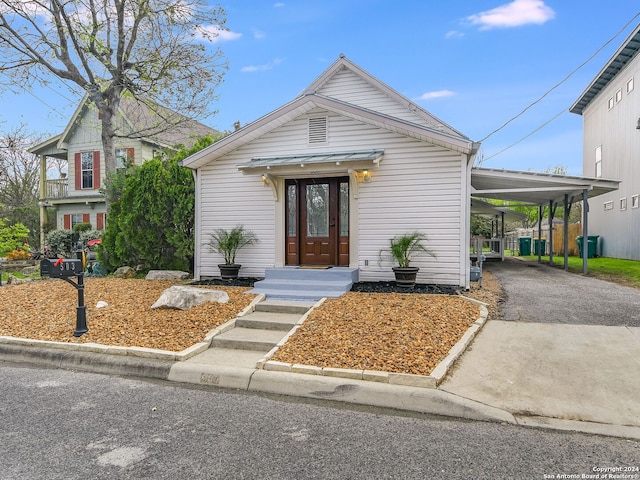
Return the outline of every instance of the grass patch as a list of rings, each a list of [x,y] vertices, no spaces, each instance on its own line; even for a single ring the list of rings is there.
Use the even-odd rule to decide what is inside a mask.
[[[635,287],[640,288],[640,261],[601,257],[596,258],[587,258],[589,275],[618,283]],[[568,257],[568,270],[574,273],[582,273],[583,265],[583,259],[579,257]],[[559,266],[564,266],[564,256],[553,256],[553,264]],[[538,260],[537,255],[520,257],[529,260]],[[542,256],[540,260],[549,263],[549,256]]]

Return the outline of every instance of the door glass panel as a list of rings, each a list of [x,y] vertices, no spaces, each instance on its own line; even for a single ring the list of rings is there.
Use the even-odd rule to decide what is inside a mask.
[[[288,185],[287,189],[288,203],[288,213],[287,211],[288,218],[288,236],[296,236],[297,227],[296,223],[297,215],[297,189],[296,185]]]
[[[349,186],[348,182],[340,182],[340,196],[339,200],[340,216],[340,236],[349,236],[349,190],[348,188]]]
[[[307,229],[307,236],[312,237],[327,237],[329,234],[329,184],[317,184],[315,185],[307,185],[306,190]]]

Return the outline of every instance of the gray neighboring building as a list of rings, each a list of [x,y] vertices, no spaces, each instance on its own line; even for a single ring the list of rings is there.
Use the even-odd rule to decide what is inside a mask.
[[[589,235],[600,235],[602,256],[625,259],[640,260],[640,55],[640,25],[638,25],[572,106],[569,111],[583,116],[583,176],[621,180],[619,189],[590,200],[589,223]]]

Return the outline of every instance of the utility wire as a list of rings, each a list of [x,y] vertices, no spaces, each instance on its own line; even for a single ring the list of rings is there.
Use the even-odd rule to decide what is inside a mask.
[[[567,111],[564,107],[563,109],[550,119],[535,129],[525,136],[501,150],[489,156],[482,159],[482,163],[483,162],[492,158],[496,156],[513,147],[531,136],[552,122]]]
[[[483,142],[521,116],[527,111],[538,103],[554,90],[564,83],[579,70],[582,68],[601,52],[605,48],[612,42],[634,21],[640,16],[640,12],[638,12],[612,37],[600,47],[585,61],[577,67],[540,97],[526,107],[520,112],[511,118],[502,125],[481,139],[480,142]],[[533,133],[541,128],[541,127],[532,132]],[[549,123],[548,121],[543,126]],[[557,114],[554,119],[558,116]]]

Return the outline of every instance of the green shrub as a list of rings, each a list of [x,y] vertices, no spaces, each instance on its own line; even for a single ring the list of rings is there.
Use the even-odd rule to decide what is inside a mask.
[[[54,256],[61,256],[67,258],[71,257],[73,249],[72,234],[74,233],[70,230],[54,230],[46,234],[46,243]]]
[[[27,239],[30,231],[21,223],[17,223],[13,225],[5,225],[4,221],[0,218],[0,256],[4,256],[9,252],[16,250],[28,250],[28,246],[25,243],[25,239]]]
[[[85,222],[81,223],[76,223],[73,227],[73,233],[78,234],[92,229],[92,227],[91,223]]]

